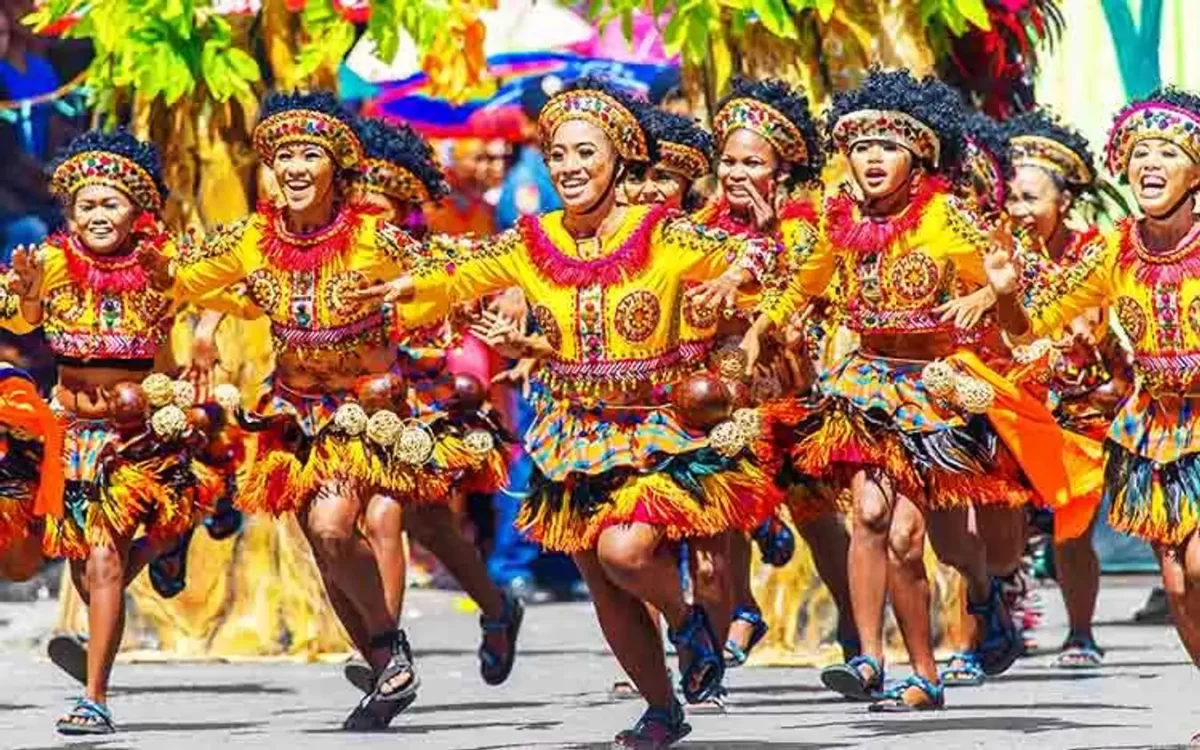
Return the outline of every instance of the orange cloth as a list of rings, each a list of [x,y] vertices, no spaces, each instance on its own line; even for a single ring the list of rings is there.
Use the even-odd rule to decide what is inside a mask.
[[[1103,449],[1101,443],[1090,438],[1063,430],[1045,404],[1028,391],[1014,384],[983,363],[973,352],[961,351],[949,357],[949,361],[974,377],[991,385],[996,397],[986,414],[993,427],[1009,449],[1044,504],[1055,511],[1055,536],[1058,541],[1079,537],[1086,531],[1099,504],[1103,482]]]
[[[38,393],[35,385],[23,375],[11,370],[0,376],[0,424],[19,429],[42,438],[44,445],[39,484],[33,511],[34,515],[61,518],[63,513],[65,482],[63,460],[64,432],[56,417]]]
[[[480,197],[456,193],[426,209],[427,224],[431,232],[454,236],[471,235],[481,238],[491,237],[496,231],[494,215],[495,209]]]

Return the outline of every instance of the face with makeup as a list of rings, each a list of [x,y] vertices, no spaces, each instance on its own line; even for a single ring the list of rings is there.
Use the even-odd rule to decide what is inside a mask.
[[[727,202],[732,208],[749,210],[753,206],[752,190],[767,201],[771,201],[777,183],[781,176],[781,163],[777,153],[769,141],[749,129],[739,128],[729,134],[722,145],[721,153],[717,168],[717,177]]]
[[[1065,219],[1073,202],[1073,197],[1062,182],[1046,169],[1033,165],[1020,165],[1015,168],[1013,177],[1010,181],[1006,204],[1008,213],[1018,224],[1044,241],[1051,237]]]
[[[554,132],[546,158],[552,182],[567,213],[587,213],[600,205],[614,188],[621,177],[618,158],[613,143],[600,128],[584,120],[567,120]]]
[[[95,184],[82,187],[74,193],[69,219],[70,227],[88,249],[100,255],[115,254],[122,248],[132,232],[133,225],[139,212],[126,194],[108,185]]]
[[[1130,154],[1126,175],[1140,208],[1145,215],[1154,218],[1164,217],[1176,210],[1189,196],[1194,197],[1200,186],[1200,165],[1175,143],[1164,139],[1145,139],[1135,144]]]
[[[272,164],[272,170],[288,210],[295,216],[310,215],[323,212],[332,206],[335,199],[334,189],[336,169],[333,158],[325,148],[313,143],[288,143],[277,147]]]
[[[852,173],[856,182],[869,202],[887,198],[908,187],[915,173],[915,159],[913,154],[905,147],[887,140],[861,140],[851,146],[848,154]]]
[[[682,175],[656,166],[648,170],[642,175],[629,174],[623,183],[628,203],[645,205],[668,204],[679,207],[690,186],[690,181]]]

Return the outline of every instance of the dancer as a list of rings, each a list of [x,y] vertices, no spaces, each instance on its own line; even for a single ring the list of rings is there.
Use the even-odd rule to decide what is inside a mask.
[[[771,237],[781,241],[789,252],[806,253],[817,236],[817,214],[812,202],[822,189],[819,179],[824,157],[806,96],[781,81],[736,80],[714,116],[719,197],[695,215],[696,222],[743,237]],[[794,418],[795,408],[779,409],[766,404],[762,409],[772,437],[757,446],[774,455],[762,457],[779,475],[777,480],[786,490],[793,523],[810,547],[818,570],[839,608],[837,637],[850,659],[857,654],[846,572],[849,535],[837,512],[833,489],[810,481],[794,472],[786,459],[787,448],[774,440],[788,432],[779,421],[785,412]],[[748,374],[739,345],[762,295],[742,299],[742,316],[696,316],[692,308],[684,308],[684,337],[711,340],[710,369],[722,377],[735,396],[735,406],[753,406],[779,399],[784,393],[807,394],[816,378],[812,361],[807,351],[790,351],[777,345],[758,371]],[[732,535],[730,560],[736,608],[725,650],[728,665],[743,665],[756,644],[767,634],[767,625],[750,589],[750,544],[746,535]],[[774,517],[753,533],[765,561],[780,567],[789,561],[795,544],[788,526]],[[767,287],[762,294],[777,295],[778,287]]]
[[[1029,240],[1018,258],[1026,277],[1034,280],[1043,274],[1066,275],[1093,255],[1104,252],[1105,241],[1096,226],[1071,227],[1070,220],[1083,218],[1076,208],[1096,199],[1096,171],[1087,140],[1042,109],[1019,116],[1010,123],[1013,174],[1008,197],[1008,213],[1025,231]],[[1117,407],[1131,384],[1123,350],[1113,330],[1105,324],[1106,311],[1097,309],[1072,322],[1068,329],[1020,351],[1026,360],[1049,360],[1043,367],[1030,368],[1042,382],[1062,427],[1102,442],[1115,416]],[[1092,629],[1101,571],[1091,539],[1099,497],[1097,492],[1093,502],[1080,504],[1084,517],[1075,520],[1060,511],[1055,522],[1055,569],[1067,612],[1069,631],[1055,664],[1065,668],[1087,668],[1101,665],[1104,651],[1096,644]]]
[[[1054,336],[1090,310],[1112,308],[1133,347],[1133,366],[1141,386],[1122,403],[1108,433],[1103,499],[1110,504],[1109,523],[1114,528],[1154,544],[1162,568],[1163,582],[1181,641],[1196,664],[1200,665],[1200,492],[1197,488],[1199,445],[1194,423],[1196,383],[1195,359],[1200,350],[1200,332],[1194,322],[1200,309],[1200,277],[1195,273],[1200,252],[1200,225],[1195,214],[1200,187],[1200,95],[1168,87],[1126,106],[1116,116],[1106,148],[1107,169],[1130,185],[1141,216],[1122,221],[1106,239],[1102,251],[1086,253],[1064,273],[1035,275],[1022,295],[1022,269],[1003,251],[994,253],[986,262],[990,282],[997,292],[1000,322],[1012,336]]]
[[[404,580],[401,527],[389,505],[413,498],[420,484],[437,480],[425,466],[435,445],[425,426],[403,421],[407,388],[401,375],[390,372],[396,356],[388,344],[383,315],[357,304],[350,293],[359,286],[402,273],[416,243],[350,197],[351,177],[365,165],[362,145],[333,94],[320,93],[268,95],[252,137],[260,158],[269,165],[282,193],[283,206],[262,203],[252,216],[213,234],[174,263],[156,252],[141,255],[154,286],[182,301],[213,305],[212,296],[245,281],[251,302],[271,319],[277,366],[254,414],[241,417],[260,432],[258,453],[239,492],[238,507],[245,512],[297,513],[332,598],[344,597],[343,626],[368,644],[364,656],[376,675],[374,686],[342,724],[346,730],[380,730],[415,699],[419,683],[407,639],[384,592],[383,580]]]
[[[646,124],[649,135],[658,144],[660,160],[644,172],[633,171],[625,177],[624,189],[628,203],[646,205],[663,204],[689,211],[697,208],[698,197],[693,191],[696,182],[711,173],[713,145],[712,137],[692,119],[653,108],[647,110]]]
[[[56,725],[61,734],[110,734],[116,730],[107,703],[108,683],[124,625],[124,589],[150,560],[169,548],[210,510],[224,487],[220,476],[192,458],[208,439],[188,423],[195,395],[190,387],[153,370],[170,368],[167,336],[175,313],[170,300],[149,287],[136,255],[150,248],[168,258],[175,248],[158,221],[164,194],[156,150],[119,129],[111,134],[93,130],[72,142],[54,168],[50,185],[66,208],[69,230],[50,238],[39,250],[17,249],[12,259],[18,305],[4,304],[5,312],[15,313],[4,325],[19,332],[43,325],[57,361],[59,382],[53,400],[65,425],[65,506],[62,517],[46,520],[45,554],[69,557],[72,581],[87,606],[90,647],[86,655],[86,693]],[[140,527],[146,535],[134,540]]]
[[[441,481],[429,485],[403,518],[405,528],[450,571],[481,610],[482,641],[479,650],[481,676],[488,685],[499,685],[509,677],[516,655],[516,641],[523,615],[523,604],[493,583],[475,545],[464,537],[449,503],[452,494],[463,497],[470,492],[492,495],[506,484],[504,443],[510,439],[481,402],[487,391],[474,376],[448,372],[446,354],[462,336],[454,331],[444,334],[450,323],[439,323],[425,330],[409,332],[401,347],[401,368],[410,385],[410,406],[413,413],[431,427],[438,441],[431,465]],[[448,189],[430,146],[410,128],[363,117],[355,127],[366,151],[365,167],[357,183],[364,201],[380,209],[382,219],[419,232],[423,205],[442,197]],[[398,619],[404,584],[402,572],[399,578],[383,580],[390,609]],[[349,664],[346,676],[361,687],[374,681],[369,675]],[[399,506],[391,502],[380,510],[398,517],[388,523],[399,524]]]
[[[1012,664],[1023,649],[998,590],[988,575],[985,544],[967,523],[970,504],[1021,504],[1029,495],[1015,471],[998,467],[997,434],[985,413],[993,404],[995,374],[955,341],[956,320],[978,320],[980,296],[956,296],[956,279],[973,290],[986,281],[981,260],[992,241],[980,231],[981,221],[950,193],[944,177],[958,161],[962,148],[961,107],[953,90],[930,78],[917,81],[906,71],[886,72],[872,69],[860,88],[836,95],[827,119],[831,146],[847,156],[857,194],[845,191],[826,201],[824,241],[792,271],[793,289],[749,331],[743,346],[752,365],[759,358],[761,333],[785,319],[802,299],[822,294],[834,270],[841,270],[846,324],[861,335],[860,347],[821,378],[822,405],[801,429],[793,460],[801,472],[842,482],[851,489],[854,505],[849,565],[853,611],[864,654],[821,675],[827,687],[860,701],[875,698],[883,687],[883,607],[888,589],[915,673],[872,706],[872,710],[926,710],[944,706],[944,695],[933,656],[929,611],[929,589],[922,558],[925,521],[939,558],[959,571],[967,582],[971,613],[982,618],[979,651],[985,672],[998,675]]]
[[[698,303],[725,301],[742,285],[767,277],[774,248],[734,242],[683,219],[672,219],[664,207],[616,206],[617,187],[628,172],[655,162],[654,148],[640,120],[643,107],[603,81],[584,78],[555,95],[540,114],[539,126],[552,177],[566,209],[520,221],[517,228],[486,243],[436,250],[417,272],[365,291],[362,297],[396,302],[401,325],[411,329],[443,315],[453,304],[514,285],[522,287],[551,351],[541,376],[544,392],[535,397],[537,420],[525,438],[538,472],[519,523],[548,549],[572,553],[586,580],[606,639],[650,706],[633,728],[616,736],[618,747],[666,747],[690,732],[667,677],[662,642],[642,601],[662,611],[679,652],[684,696],[690,702],[704,701],[719,688],[723,670],[717,633],[725,629],[707,605],[686,605],[671,545],[682,540],[722,561],[719,549],[728,528],[752,529],[775,502],[769,480],[744,456],[743,431],[723,418],[729,411],[716,382],[703,378],[678,383],[673,409],[664,390],[684,377],[686,359],[679,347],[677,310],[685,279],[715,279],[695,293]]]
[[[64,478],[62,459],[62,430],[57,419],[40,395],[33,377],[6,362],[0,362],[0,527],[0,578],[17,581],[28,580],[38,573],[44,562],[42,547],[45,517],[61,519]],[[17,296],[3,295],[8,306],[19,304]]]

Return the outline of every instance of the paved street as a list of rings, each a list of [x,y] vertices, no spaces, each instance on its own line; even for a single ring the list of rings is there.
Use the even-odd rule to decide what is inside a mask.
[[[221,747],[308,748],[604,748],[614,733],[630,724],[641,710],[638,702],[610,700],[607,690],[619,672],[604,647],[587,605],[553,605],[529,609],[518,668],[505,688],[484,687],[476,672],[477,626],[448,593],[419,591],[410,594],[407,628],[417,649],[423,687],[419,701],[384,735],[347,737],[336,729],[357,698],[336,664],[118,664],[111,704],[123,733],[108,741],[74,743],[74,748],[184,750]],[[1169,627],[1128,625],[1128,616],[1143,600],[1151,579],[1107,581],[1101,595],[1099,639],[1109,650],[1106,666],[1090,674],[1054,671],[1048,653],[1027,658],[1008,675],[981,688],[953,691],[947,712],[911,717],[869,716],[861,705],[844,704],[821,690],[815,670],[750,668],[730,673],[731,702],[725,715],[692,713],[693,734],[681,747],[699,749],[866,747],[907,748],[1132,748],[1180,746],[1200,728],[1200,679]],[[78,689],[41,657],[32,643],[54,616],[54,603],[0,605],[0,749],[62,748],[51,723]],[[1059,642],[1063,618],[1056,591],[1047,588],[1048,622],[1038,633],[1043,646]]]

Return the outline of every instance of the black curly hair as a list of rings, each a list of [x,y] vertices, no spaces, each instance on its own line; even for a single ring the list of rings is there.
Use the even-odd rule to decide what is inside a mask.
[[[755,99],[768,105],[785,116],[802,134],[808,159],[802,163],[789,163],[788,174],[794,186],[818,180],[825,160],[817,123],[811,112],[809,102],[804,92],[778,79],[755,80],[738,77],[733,80],[729,94],[720,101],[716,109],[717,113],[731,100],[739,98]]]
[[[964,104],[959,94],[948,85],[928,75],[918,80],[907,69],[885,70],[874,65],[858,88],[834,94],[832,103],[825,115],[826,133],[832,133],[834,126],[843,116],[866,109],[901,111],[929,126],[938,135],[940,148],[940,164],[925,164],[932,171],[952,172],[961,160],[964,136],[963,130]],[[827,149],[831,152],[836,148],[831,139],[827,141]]]
[[[1051,110],[1040,108],[1020,114],[1010,120],[1006,125],[1010,139],[1021,136],[1037,136],[1050,139],[1064,146],[1081,159],[1087,169],[1090,181],[1086,184],[1068,184],[1059,173],[1050,173],[1059,190],[1070,189],[1077,193],[1094,189],[1097,176],[1094,156],[1087,138],[1077,130],[1066,125]]]
[[[1129,111],[1139,106],[1149,103],[1157,103],[1166,104],[1191,113],[1200,120],[1200,94],[1170,85],[1157,89],[1144,98],[1132,100],[1115,115],[1114,123],[1121,120]],[[1127,181],[1127,174],[1121,174],[1119,179],[1123,183]]]
[[[334,117],[349,125],[353,125],[352,115],[345,109],[333,93],[321,90],[307,93],[275,91],[270,93],[263,99],[259,114],[259,123],[279,113],[295,110],[306,110],[318,112]]]
[[[704,155],[711,170],[714,145],[713,137],[693,119],[678,115],[656,108],[650,108],[644,121],[648,135],[656,142],[666,142],[692,148]]]
[[[449,187],[437,162],[433,148],[407,124],[386,122],[375,118],[359,117],[355,124],[355,130],[368,158],[381,160],[401,167],[409,171],[424,185],[432,200],[437,200],[449,194]]]
[[[1011,155],[1008,131],[1004,126],[984,113],[977,111],[971,111],[963,122],[964,137],[970,139],[979,147],[983,149],[999,163],[1002,175],[1006,176],[1011,173]]]
[[[646,137],[649,155],[649,161],[644,164],[631,164],[632,167],[646,167],[657,162],[660,157],[655,139],[650,136],[647,120],[652,107],[641,98],[636,97],[610,79],[594,76],[584,76],[564,84],[559,94],[571,91],[582,90],[599,91],[614,99],[634,116]]]
[[[139,140],[123,126],[110,131],[105,131],[98,129],[89,130],[74,139],[60,152],[49,166],[48,171],[50,175],[64,162],[74,156],[91,151],[104,151],[120,155],[133,161],[150,175],[164,200],[169,192],[163,180],[159,152],[153,144]]]

